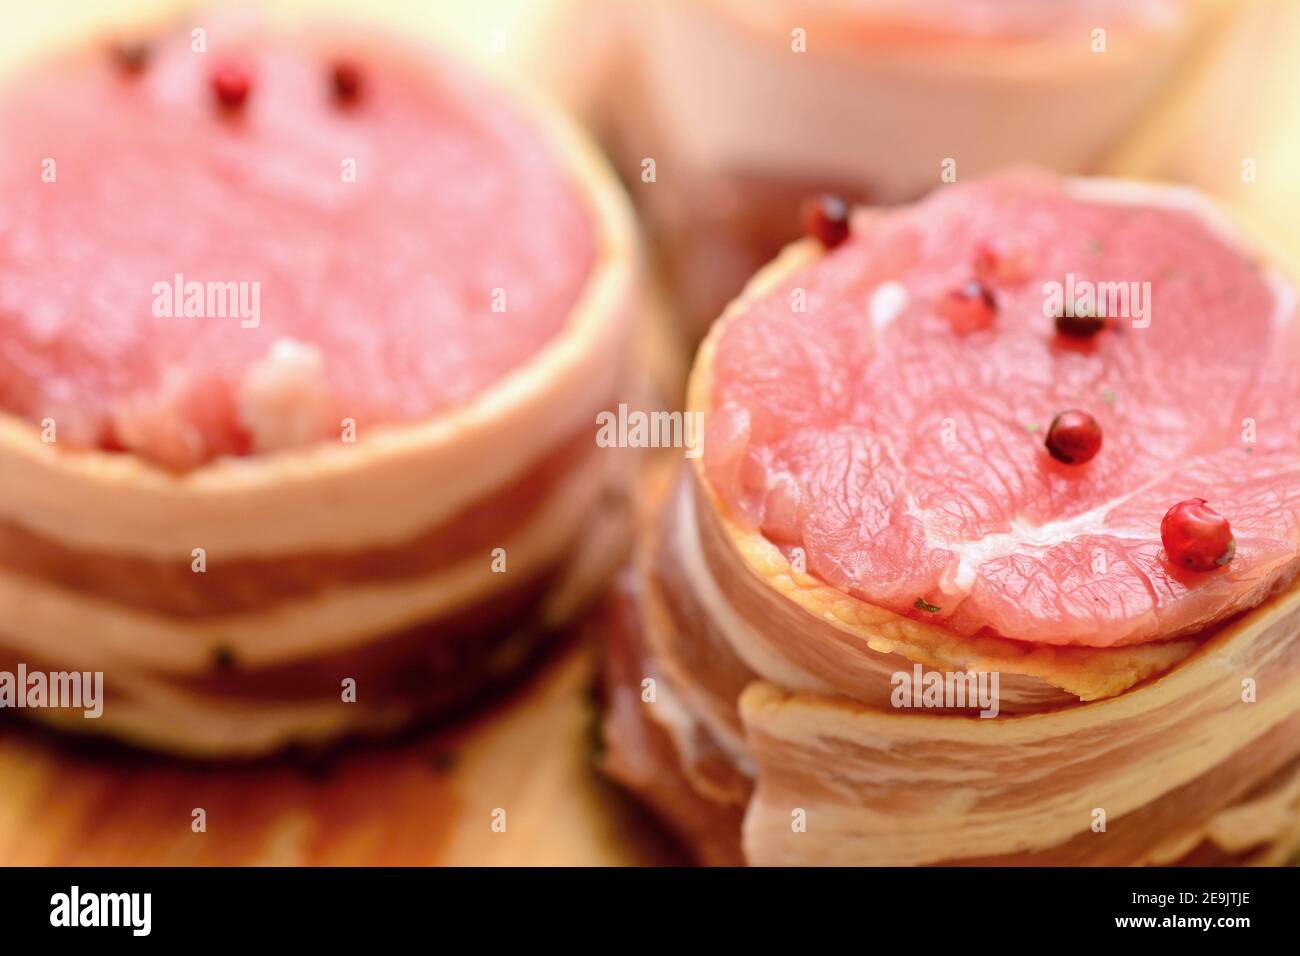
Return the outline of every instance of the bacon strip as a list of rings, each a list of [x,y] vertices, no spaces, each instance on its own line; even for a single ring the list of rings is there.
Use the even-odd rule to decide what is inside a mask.
[[[662,525],[639,545],[641,569],[610,602],[605,614],[608,772],[645,797],[706,862],[770,864],[1146,864],[1278,860],[1300,847],[1300,589],[1294,588],[1210,634],[1134,649],[1128,689],[1088,704],[1041,678],[1018,673],[1009,653],[1000,660],[1002,687],[1027,690],[994,721],[948,711],[891,709],[890,673],[912,668],[911,652],[880,656],[867,647],[839,653],[829,632],[847,633],[800,608],[760,578],[727,541],[713,537],[707,553],[726,573],[739,602],[710,607],[664,583],[688,579],[663,538],[683,534],[683,519],[697,520],[695,510],[669,504]],[[741,663],[729,636],[782,649],[783,658],[765,668],[774,674],[794,660],[830,691],[792,690]],[[1041,668],[1061,682],[1113,681],[1106,651],[1054,668]],[[638,700],[645,678],[672,688],[673,708]],[[729,707],[739,754],[716,731],[718,712]],[[743,839],[727,823],[744,807]],[[1258,688],[1255,702],[1242,700],[1244,679]],[[1092,831],[1096,810],[1105,811],[1106,832]],[[835,676],[857,660],[853,684]],[[790,827],[797,810],[807,819],[806,831]],[[674,494],[689,501],[691,477]]]
[[[470,503],[456,514],[392,547],[365,547],[352,551],[321,551],[263,559],[236,557],[228,561],[219,552],[209,555],[209,566],[201,575],[194,572],[189,551],[169,563],[155,558],[113,554],[70,545],[12,521],[0,521],[0,568],[128,607],[179,618],[196,619],[262,610],[339,586],[398,580],[438,572],[473,554],[487,554],[509,537],[510,531],[537,515],[579,463],[601,454],[592,442],[591,428],[582,428],[496,494]]]

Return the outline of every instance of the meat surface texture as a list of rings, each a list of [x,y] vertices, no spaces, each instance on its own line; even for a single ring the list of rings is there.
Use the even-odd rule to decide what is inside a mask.
[[[1300,334],[1293,288],[1280,275],[1219,235],[1217,222],[1175,193],[1142,205],[1120,187],[1062,189],[1051,182],[1015,177],[947,191],[904,211],[860,219],[850,241],[743,308],[718,331],[711,369],[705,472],[732,514],[780,545],[805,551],[808,571],[864,601],[965,634],[988,633],[1040,643],[1103,647],[1160,639],[1198,629],[1255,604],[1295,572],[1300,553],[1300,424],[1291,410],[1300,402]],[[1231,564],[1210,574],[1186,574],[1170,563],[1161,546],[1160,519],[1174,504],[1199,495],[1230,520],[1238,548]],[[1124,315],[1112,315],[1103,331],[1086,340],[1057,333],[1052,288],[1082,298],[1084,289],[1122,291]],[[1045,451],[1043,438],[1055,414],[1081,408],[1099,421],[1105,443],[1096,458],[1084,465],[1063,465]],[[984,279],[996,307],[988,328],[965,332],[948,316],[949,297],[978,276],[981,251],[997,250],[1006,276]]]
[[[418,58],[336,34],[324,41],[213,19],[201,52],[187,29],[151,40],[145,69],[130,74],[104,49],[78,53],[6,82],[0,96],[0,385],[0,408],[36,423],[53,418],[61,444],[126,450],[179,471],[215,458],[295,447],[338,436],[346,418],[359,430],[422,421],[464,405],[536,354],[561,331],[592,269],[596,248],[590,208],[532,117],[489,85],[446,60]],[[248,99],[237,112],[222,106],[213,91],[214,73],[232,67],[249,75]],[[356,100],[340,104],[330,82],[335,63],[347,61],[363,78]]]
[[[700,348],[689,402],[708,416],[704,454],[669,493],[606,617],[609,772],[644,797],[706,862],[772,864],[1141,864],[1283,862],[1300,847],[1300,592],[1294,587],[1297,433],[1284,410],[1297,399],[1293,286],[1201,199],[1164,187],[1023,174],[948,189],[906,210],[856,215],[853,239],[831,251],[800,242],[757,276]],[[1043,308],[1046,284],[1082,280],[1151,282],[1150,319],[1116,315],[1091,339],[1065,341]],[[1161,555],[1160,520],[1170,505],[1193,495],[1212,500],[1232,522],[1239,550],[1225,568],[1179,573]],[[1106,440],[1091,463],[1066,467],[1046,453],[1043,428],[1064,407],[1085,407],[1101,421]],[[998,305],[992,326],[955,331],[942,301],[974,275],[976,259]],[[961,685],[973,696],[923,699],[902,688]]]

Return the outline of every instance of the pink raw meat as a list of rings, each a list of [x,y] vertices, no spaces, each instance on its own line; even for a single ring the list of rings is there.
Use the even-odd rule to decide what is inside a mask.
[[[963,38],[1005,43],[1046,36],[1078,36],[1088,43],[1093,29],[1103,26],[1120,35],[1132,24],[1164,24],[1179,16],[1190,0],[1056,0],[1047,4],[1040,0],[785,0],[774,8],[785,21],[805,26],[812,35],[833,37],[835,41],[848,42],[865,38],[894,42],[934,42]],[[737,0],[751,17],[768,11],[760,0]]]
[[[359,428],[424,420],[468,401],[532,356],[562,329],[592,267],[595,240],[588,209],[540,130],[494,90],[435,58],[423,66],[378,52],[361,58],[362,96],[350,107],[333,100],[330,56],[291,40],[210,30],[207,53],[192,52],[188,30],[155,42],[147,69],[131,78],[99,49],[7,80],[0,101],[0,408],[36,422],[53,416],[60,444],[125,449],[180,470],[219,456],[275,449],[338,435],[343,418],[355,419]],[[153,287],[179,273],[188,281],[260,283],[260,326],[244,329],[238,317],[155,318]],[[223,116],[211,90],[211,71],[231,61],[251,69],[254,83],[242,116]],[[356,182],[347,182],[347,162],[355,162]]]
[[[1300,568],[1300,350],[1293,288],[1198,214],[1146,190],[1137,202],[1118,185],[1093,185],[1087,197],[1046,178],[1019,174],[972,185],[948,186],[913,207],[857,219],[851,240],[745,309],[719,331],[705,453],[706,473],[733,515],[786,549],[805,548],[808,571],[865,601],[966,634],[990,633],[1042,643],[1108,646],[1147,641],[1194,630],[1260,602]],[[1045,282],[1065,282],[1067,272],[1078,280],[1151,282],[1150,326],[1139,329],[1126,319],[1089,341],[1063,339],[1044,314]],[[1196,575],[1170,566],[1161,548],[1160,519],[1173,504],[1200,496],[1229,519],[1237,539],[1236,558],[1224,569]],[[942,312],[943,297],[973,277],[978,250],[992,241],[1005,262],[1022,259],[1023,276],[991,284],[999,312],[990,329],[959,334]],[[1051,417],[1067,408],[1082,408],[1100,421],[1105,441],[1095,460],[1077,467],[1054,462],[1042,445]],[[792,311],[792,290],[806,289],[807,313]]]

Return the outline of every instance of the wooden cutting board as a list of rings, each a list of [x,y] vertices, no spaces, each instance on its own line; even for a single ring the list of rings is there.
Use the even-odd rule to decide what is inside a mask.
[[[587,648],[569,648],[518,689],[460,727],[389,743],[349,747],[313,764],[299,760],[230,768],[185,763],[86,742],[68,741],[10,719],[0,725],[0,865],[640,865],[682,862],[679,856],[623,794],[599,777],[593,763],[594,706],[589,694],[592,660]],[[206,831],[193,832],[194,810],[204,810]]]

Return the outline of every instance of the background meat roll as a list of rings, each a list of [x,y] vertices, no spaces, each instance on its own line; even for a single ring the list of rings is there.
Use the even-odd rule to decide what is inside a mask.
[[[592,48],[609,50],[606,60],[579,60],[583,75],[571,81],[600,124],[618,166],[643,207],[669,281],[678,295],[691,331],[698,337],[755,270],[798,234],[799,203],[813,191],[831,188],[852,198],[884,204],[912,200],[939,184],[988,173],[1008,163],[1036,163],[1064,172],[1090,171],[1160,96],[1193,49],[1211,12],[1223,9],[1211,0],[1071,0],[1047,4],[1034,0],[690,0],[613,5],[596,2],[583,10]]]
[[[1208,201],[1183,189],[1022,173],[946,188],[897,212],[856,211],[849,236],[831,251],[810,238],[792,246],[754,278],[705,340],[692,371],[690,408],[706,417],[705,450],[672,491],[610,608],[606,673],[608,769],[649,801],[707,861],[764,864],[1138,864],[1282,861],[1300,845],[1300,477],[1298,318],[1294,285]]]
[[[206,755],[251,754],[359,730],[386,728],[465,704],[486,685],[514,673],[602,581],[603,568],[618,560],[619,528],[608,512],[622,459],[595,446],[593,416],[619,402],[627,373],[635,242],[621,190],[586,142],[541,106],[506,93],[436,56],[342,30],[277,29],[210,15],[200,29],[129,38],[111,50],[84,49],[9,78],[0,101],[0,627],[0,660],[33,669],[103,671],[107,700],[99,720],[48,709],[29,714],[152,746]]]

